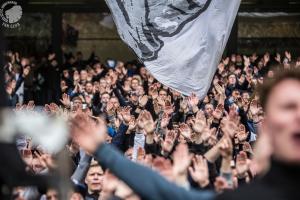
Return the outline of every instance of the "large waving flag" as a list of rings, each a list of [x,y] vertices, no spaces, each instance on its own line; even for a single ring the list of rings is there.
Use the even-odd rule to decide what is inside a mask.
[[[240,4],[240,0],[105,0],[111,11],[119,33],[123,41],[131,47],[153,76],[162,83],[186,95],[188,95],[194,92],[200,97],[204,98],[210,86],[212,79],[225,47],[235,18]]]

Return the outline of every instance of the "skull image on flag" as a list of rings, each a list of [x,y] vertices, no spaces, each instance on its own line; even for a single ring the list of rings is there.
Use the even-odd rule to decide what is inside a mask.
[[[192,20],[206,10],[212,0],[208,0],[201,2],[195,2],[191,0],[180,1],[160,0],[131,0],[126,2],[121,0],[117,0],[117,4],[126,22],[126,26],[130,26],[126,30],[129,32],[123,32],[122,36],[126,41],[130,36],[134,41],[134,47],[132,47],[140,58],[144,61],[148,60],[153,60],[157,58],[158,51],[161,49],[164,43],[159,37],[170,37],[179,32],[183,28],[185,24]],[[140,7],[142,2],[144,10],[143,8],[141,15],[137,18],[134,13],[135,9]],[[140,27],[135,25],[140,24]]]
[[[212,78],[225,47],[227,41],[241,0],[106,0],[109,7],[112,12],[114,20],[121,38],[136,54],[146,67],[156,79],[169,87],[174,89],[186,95],[195,92],[198,96],[203,98],[208,90]]]

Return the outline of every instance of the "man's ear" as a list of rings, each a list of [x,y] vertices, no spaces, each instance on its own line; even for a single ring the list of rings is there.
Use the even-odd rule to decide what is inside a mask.
[[[85,184],[87,184],[87,174],[84,180]]]

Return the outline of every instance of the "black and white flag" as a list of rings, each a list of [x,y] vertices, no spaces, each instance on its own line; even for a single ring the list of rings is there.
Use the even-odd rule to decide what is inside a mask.
[[[119,33],[123,41],[131,47],[146,67],[157,80],[169,87],[188,95],[194,92],[200,97],[205,97],[218,64],[220,60],[226,44],[235,18],[240,4],[240,0],[105,0],[111,11]]]

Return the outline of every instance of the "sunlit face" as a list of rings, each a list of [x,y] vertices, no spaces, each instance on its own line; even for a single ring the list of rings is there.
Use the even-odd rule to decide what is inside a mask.
[[[139,85],[139,81],[136,79],[132,79],[131,83],[131,87],[133,90],[137,90],[137,89]]]
[[[90,169],[89,169],[85,179],[85,183],[87,184],[89,193],[100,192],[102,188],[103,177],[104,173],[102,169],[99,165],[95,166],[91,166]]]
[[[211,116],[213,111],[213,105],[211,104],[206,104],[205,107],[205,113],[207,116]]]
[[[296,163],[300,165],[300,81],[289,79],[283,81],[274,87],[270,94],[269,99],[266,105],[265,112],[265,119],[266,125],[268,129],[268,133],[271,135],[272,141],[274,158],[275,158],[284,162],[292,163]]]

